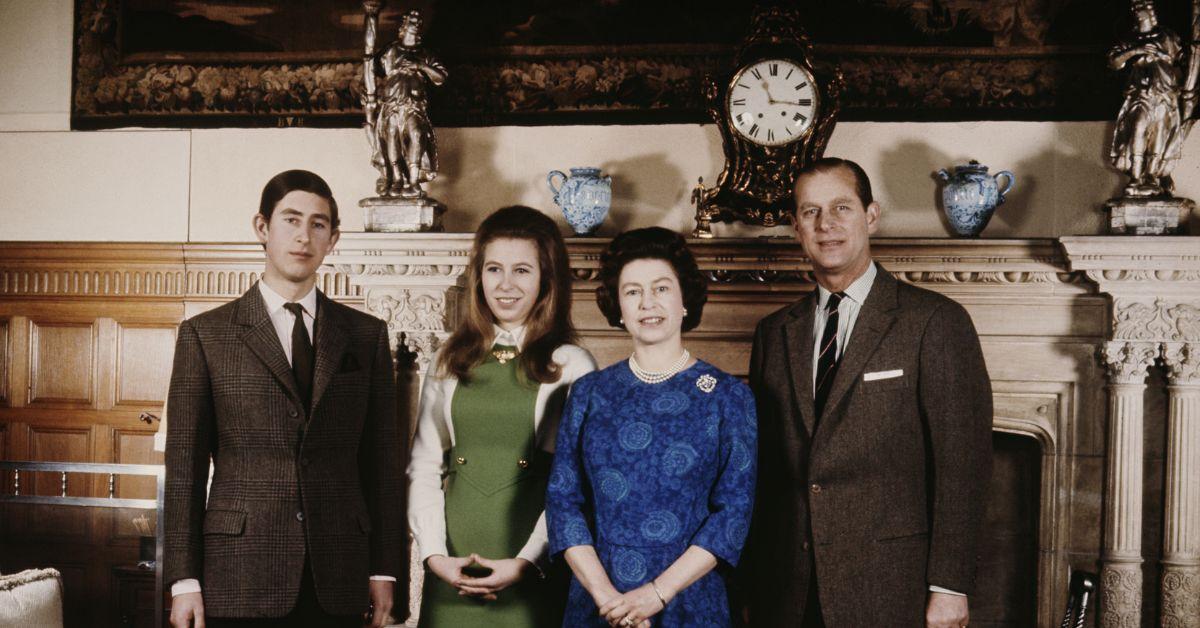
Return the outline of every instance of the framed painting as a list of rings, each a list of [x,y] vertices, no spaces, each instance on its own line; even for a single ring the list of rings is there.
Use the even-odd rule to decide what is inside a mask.
[[[430,112],[438,126],[707,122],[702,95],[706,77],[723,77],[749,24],[754,3],[717,0],[514,0],[494,3],[471,0],[387,1],[379,26],[381,44],[394,39],[402,11],[421,10],[425,29],[423,45],[447,66],[449,78],[432,96]],[[72,127],[82,129],[128,126],[360,126],[362,118],[363,8],[360,0],[76,0]],[[1105,51],[1130,28],[1125,0],[791,0],[815,45],[819,65],[836,65],[846,78],[841,119],[933,121],[995,119],[1071,120],[1112,119],[1120,99],[1120,78],[1105,66]],[[1178,30],[1188,25],[1188,0],[1159,0],[1161,19]]]

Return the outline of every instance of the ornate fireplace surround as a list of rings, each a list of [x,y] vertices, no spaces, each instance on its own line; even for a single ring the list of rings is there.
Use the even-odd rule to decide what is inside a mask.
[[[1037,624],[1055,626],[1064,607],[1069,570],[1102,570],[1101,623],[1106,626],[1134,626],[1157,609],[1163,625],[1200,626],[1200,328],[1200,237],[1096,237],[1025,240],[876,239],[872,250],[883,267],[905,280],[946,294],[966,306],[979,330],[994,389],[995,430],[1034,439],[1042,451],[1037,519]],[[9,456],[32,455],[21,444],[43,424],[54,427],[58,411],[22,392],[38,373],[13,361],[34,348],[30,329],[59,311],[86,326],[90,318],[137,305],[161,326],[230,299],[251,286],[262,267],[258,246],[206,244],[0,243],[0,328],[3,332],[0,396],[6,406],[0,432],[9,431]],[[321,288],[330,296],[368,310],[388,321],[395,348],[421,374],[455,318],[472,234],[345,234],[322,275]],[[687,339],[692,352],[734,374],[746,375],[750,336],[757,320],[813,288],[807,260],[791,239],[696,240],[693,249],[712,282],[703,322]],[[604,238],[569,239],[575,286],[574,317],[585,344],[603,365],[624,357],[625,335],[608,327],[591,297]],[[1147,382],[1165,380],[1166,411],[1145,411]],[[1155,519],[1143,530],[1143,514],[1162,512],[1161,535]]]
[[[979,328],[994,385],[996,430],[1035,438],[1042,451],[1038,544],[1038,625],[1054,625],[1063,610],[1069,569],[1096,569],[1097,556],[1102,570],[1101,620],[1106,627],[1141,624],[1144,556],[1160,557],[1160,604],[1163,625],[1200,625],[1200,407],[1200,238],[1070,237],[1057,240],[876,240],[872,246],[877,260],[901,279],[945,293],[967,306]],[[471,234],[431,234],[400,238],[379,234],[346,234],[329,263],[361,290],[366,308],[388,321],[402,351],[412,352],[422,373],[455,317]],[[698,355],[737,375],[746,374],[749,338],[757,319],[812,289],[810,269],[799,247],[785,239],[695,241],[694,250],[713,283],[704,322],[688,341]],[[1167,421],[1162,548],[1142,548],[1144,431],[1143,400],[1148,370],[1158,364],[1166,366],[1169,402]],[[589,347],[603,364],[623,357],[625,340],[606,326],[591,298],[603,239],[577,239],[569,242],[576,285],[575,318]]]

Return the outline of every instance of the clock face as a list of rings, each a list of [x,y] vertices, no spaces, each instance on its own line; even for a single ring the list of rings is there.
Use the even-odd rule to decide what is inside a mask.
[[[784,59],[767,59],[748,65],[737,72],[729,86],[726,105],[730,122],[737,133],[753,143],[764,146],[780,146],[799,139],[810,129],[817,115],[818,97],[813,77],[806,69],[795,63]]]

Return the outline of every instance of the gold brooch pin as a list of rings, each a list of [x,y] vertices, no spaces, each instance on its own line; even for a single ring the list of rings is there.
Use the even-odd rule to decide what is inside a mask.
[[[497,349],[492,351],[492,355],[497,359],[500,364],[506,364],[507,361],[517,357],[517,352],[510,349]]]

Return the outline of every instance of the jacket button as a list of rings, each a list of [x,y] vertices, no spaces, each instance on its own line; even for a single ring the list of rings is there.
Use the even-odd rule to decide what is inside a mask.
[[[810,550],[810,546],[809,542],[805,541],[802,544],[802,550],[806,552]]]
[[[301,459],[301,465],[304,467],[308,467],[311,463],[311,459],[306,457]]]
[[[461,465],[465,465],[467,462],[466,458],[461,456],[456,458],[456,460],[457,464]]]
[[[298,413],[295,409],[291,409],[289,412],[289,416],[293,418],[297,417]]]
[[[518,460],[517,465],[522,469],[527,469],[529,466],[529,462],[525,459],[522,459]]]
[[[304,519],[304,515],[302,511],[298,511],[295,516],[296,520],[302,523]]]
[[[811,492],[815,494],[819,493],[823,490],[821,486],[822,485],[816,484],[818,483],[813,483],[810,487]]]

